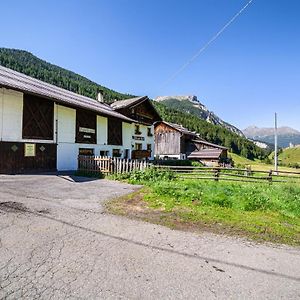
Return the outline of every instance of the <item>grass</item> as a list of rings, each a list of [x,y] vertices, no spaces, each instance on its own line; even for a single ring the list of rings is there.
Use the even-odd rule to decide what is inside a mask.
[[[252,170],[257,170],[268,171],[272,169],[274,169],[274,165],[270,164],[267,164],[259,160],[250,160],[233,153],[229,153],[230,157],[232,158],[234,162],[236,167],[242,166],[243,167],[250,166]],[[279,166],[278,170],[281,171],[299,172],[299,169],[294,168],[290,167],[283,166]]]
[[[300,246],[300,185],[256,183],[242,183],[203,181],[189,179],[185,180],[173,178],[170,172],[152,170],[144,172],[137,172],[126,179],[133,183],[144,184],[145,188],[139,192],[127,197],[113,201],[108,206],[109,211],[164,225],[173,228],[196,231],[208,230],[213,232],[245,236],[260,241],[266,241]]]
[[[293,148],[287,148],[282,150],[282,153],[280,150],[279,156],[278,154],[279,163],[286,166],[297,166],[299,172],[300,164],[300,147],[295,147]],[[270,154],[270,159],[274,159],[274,153]]]

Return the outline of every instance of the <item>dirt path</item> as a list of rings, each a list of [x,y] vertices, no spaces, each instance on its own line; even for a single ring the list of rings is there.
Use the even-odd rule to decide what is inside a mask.
[[[242,240],[207,234],[200,235],[172,230],[156,225],[105,214],[102,205],[106,199],[122,195],[134,191],[136,187],[106,180],[84,181],[78,178],[47,176],[0,176],[0,299],[32,298],[55,299],[73,298],[92,299],[108,298],[115,299],[206,299],[251,298],[272,299],[276,298],[295,299],[300,298],[300,250],[295,248],[260,245]]]

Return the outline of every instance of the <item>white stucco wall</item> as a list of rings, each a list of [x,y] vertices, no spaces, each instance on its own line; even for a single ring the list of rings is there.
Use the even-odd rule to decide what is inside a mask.
[[[151,145],[152,152],[151,150],[151,155],[150,159],[154,159],[154,126],[148,126],[140,124],[140,126],[139,126],[141,134],[137,135],[133,132],[135,132],[135,124],[132,124],[132,136],[141,137],[145,139],[143,140],[137,140],[131,137],[132,141],[132,145],[136,146],[135,145],[135,143],[139,143],[142,144],[142,150],[147,150],[147,144],[151,144],[152,146]],[[148,136],[148,128],[152,128],[151,129],[152,136]],[[131,148],[134,149],[135,149],[135,147]]]
[[[123,157],[124,157],[125,151],[125,149],[129,149],[129,158],[131,158],[131,151],[133,150],[133,146],[131,145],[135,145],[132,142],[133,128],[132,124],[123,122],[123,134],[122,132],[123,138],[123,144],[124,152],[122,156]]]
[[[23,94],[15,91],[2,88],[0,90],[0,140],[7,141],[13,141],[17,142],[22,141],[22,127],[23,105]]]
[[[58,105],[56,109],[57,110],[58,124],[58,135],[57,158],[57,168],[59,171],[72,170],[77,170],[78,165],[78,161],[77,161],[80,148],[94,149],[94,155],[99,156],[101,151],[108,151],[108,155],[111,156],[113,149],[120,149],[123,158],[125,154],[125,149],[131,150],[132,128],[132,124],[130,124],[123,122],[122,128],[123,140],[123,145],[119,146],[111,145],[107,145],[107,126],[108,122],[106,117],[101,116],[97,116],[97,144],[83,144],[75,143],[76,129],[76,110]]]
[[[57,122],[58,126],[57,131],[57,139],[58,143],[75,143],[76,120],[76,110],[71,108],[66,107],[61,105],[55,105],[55,110],[57,113]]]
[[[97,116],[97,144],[103,145],[107,145],[107,135],[108,119],[105,117],[101,116]]]
[[[57,168],[59,171],[68,170],[73,170],[77,169],[77,162],[78,150],[75,143],[76,119],[76,110],[71,108],[65,107],[61,105],[55,105],[55,109],[58,127],[57,130],[57,143],[58,141],[57,150]]]

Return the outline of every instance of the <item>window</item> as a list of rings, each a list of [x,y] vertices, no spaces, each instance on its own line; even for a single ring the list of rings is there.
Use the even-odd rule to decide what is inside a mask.
[[[152,145],[151,144],[147,144],[147,150],[151,152],[152,150]]]
[[[135,150],[142,150],[142,143],[135,143]]]
[[[151,131],[151,128],[147,128],[147,136],[152,137],[153,135]]]
[[[141,126],[136,124],[135,127],[135,134],[137,135],[141,134],[140,127]]]
[[[108,144],[111,145],[122,145],[122,121],[118,119],[114,118],[108,118]]]
[[[113,154],[112,156],[115,157],[121,157],[121,153],[120,149],[113,149],[112,155]]]
[[[79,148],[79,155],[92,156],[94,156],[94,149],[92,148]]]
[[[109,151],[105,150],[100,150],[100,156],[109,156]]]
[[[53,134],[54,112],[54,104],[53,102],[43,98],[31,95],[24,94],[23,107],[23,114],[22,137],[25,139],[36,139],[53,140]]]

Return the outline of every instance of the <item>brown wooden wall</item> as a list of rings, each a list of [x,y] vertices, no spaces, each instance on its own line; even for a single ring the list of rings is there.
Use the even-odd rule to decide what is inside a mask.
[[[151,100],[147,100],[138,105],[131,107],[129,107],[118,109],[118,113],[119,112],[128,117],[138,121],[145,124],[150,125],[157,121],[160,121],[161,119],[157,112],[149,102]]]
[[[34,139],[53,140],[54,114],[54,102],[43,98],[31,95],[24,94],[23,105],[23,118],[22,135],[24,139]]]
[[[171,132],[165,132],[161,133],[159,132],[155,133],[155,154],[158,155],[169,155],[167,154],[174,155],[179,155],[181,150],[181,134],[178,132],[175,131]]]
[[[86,110],[78,109],[76,111],[76,143],[96,144],[97,142],[97,117],[95,113]],[[90,132],[85,132],[86,130],[87,128]]]
[[[57,144],[40,143],[36,143],[36,157],[24,157],[24,151],[25,143],[17,142],[0,142],[0,174],[14,174],[31,172],[48,171],[56,171]]]
[[[122,145],[123,143],[122,126],[122,122],[120,119],[112,118],[108,118],[108,128],[107,126],[108,134],[108,145]]]

